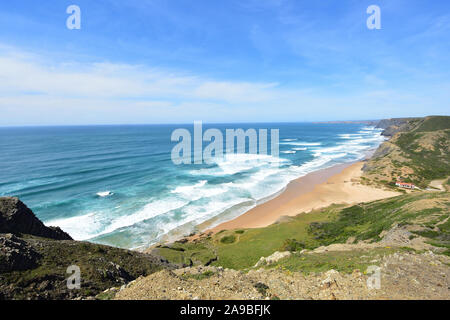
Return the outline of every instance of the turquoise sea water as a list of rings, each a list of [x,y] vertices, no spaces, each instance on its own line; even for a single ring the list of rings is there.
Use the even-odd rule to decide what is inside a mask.
[[[78,240],[85,240],[128,248],[143,247],[155,242],[170,231],[182,227],[190,231],[195,225],[217,216],[231,217],[239,215],[281,190],[292,180],[313,171],[340,163],[353,161],[363,158],[366,152],[378,146],[383,140],[378,129],[360,124],[340,124],[284,123],[280,124],[236,124],[204,125],[204,130],[213,127],[221,130],[241,128],[269,129],[275,128],[280,130],[280,151],[279,158],[261,155],[235,154],[208,165],[174,165],[171,160],[171,151],[176,143],[170,141],[171,133],[177,128],[185,128],[192,131],[194,125],[160,125],[0,128],[0,196],[18,196],[48,225],[58,225]]]

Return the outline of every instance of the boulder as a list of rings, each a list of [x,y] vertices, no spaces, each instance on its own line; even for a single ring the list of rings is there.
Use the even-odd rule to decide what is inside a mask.
[[[258,267],[274,263],[284,258],[289,257],[292,253],[288,251],[282,252],[277,251],[271,255],[267,257],[261,257],[259,261],[255,264],[255,267]]]

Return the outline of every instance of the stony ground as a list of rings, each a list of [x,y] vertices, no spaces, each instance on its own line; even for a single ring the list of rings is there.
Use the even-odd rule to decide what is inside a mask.
[[[442,255],[437,255],[430,251],[419,254],[412,252],[396,253],[373,261],[374,265],[380,267],[380,288],[368,289],[367,280],[375,275],[367,273],[367,270],[355,270],[350,274],[340,273],[334,270],[315,274],[304,275],[300,272],[290,272],[285,270],[261,268],[245,272],[214,267],[192,267],[170,271],[164,270],[144,278],[140,278],[125,287],[109,290],[116,293],[115,299],[295,299],[436,299],[450,299],[450,258]]]

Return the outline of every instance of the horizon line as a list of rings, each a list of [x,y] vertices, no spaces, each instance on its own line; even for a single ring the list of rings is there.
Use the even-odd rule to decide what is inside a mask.
[[[15,125],[0,125],[0,128],[6,128],[47,127],[81,127],[120,126],[148,126],[155,125],[153,126],[188,125],[192,125],[196,121],[202,121],[200,120],[197,120],[190,122],[158,123],[122,123],[100,124],[91,123],[87,124],[37,124]],[[274,122],[266,121],[249,121],[227,122],[201,122],[206,125],[211,124],[276,124],[278,123],[283,124],[310,123],[323,124],[330,123],[328,124],[349,123],[358,123],[378,121],[385,119],[391,119],[389,118],[380,118],[376,119],[352,120],[323,120],[301,121],[272,121]],[[406,117],[395,117],[398,118],[408,118]]]

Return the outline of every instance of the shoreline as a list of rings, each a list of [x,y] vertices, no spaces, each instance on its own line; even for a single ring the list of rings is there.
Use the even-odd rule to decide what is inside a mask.
[[[335,204],[346,204],[350,205],[363,202],[368,202],[400,195],[402,193],[376,188],[376,187],[364,185],[359,182],[362,172],[364,161],[340,164],[313,172],[292,181],[288,184],[284,191],[273,198],[254,207],[243,214],[231,220],[224,222],[212,227],[208,227],[208,222],[203,223],[198,226],[200,232],[189,239],[194,239],[203,234],[213,234],[225,230],[252,228],[261,228],[283,220],[289,217],[295,216],[301,213],[306,213]]]
[[[255,213],[262,209],[263,211],[275,209],[282,204],[290,201],[303,194],[313,191],[316,186],[322,183],[326,183],[332,177],[358,162],[344,163],[336,164],[330,167],[324,168],[314,171],[290,181],[284,188],[263,199],[261,199],[255,204],[241,207],[245,211],[239,212],[234,206],[228,210],[201,223],[197,224],[187,223],[176,228],[170,231],[166,234],[157,242],[145,248],[134,248],[138,250],[145,250],[161,243],[169,243],[181,240],[187,238],[192,240],[206,233],[216,233],[222,230],[245,228],[253,228],[267,226],[265,225],[257,226],[255,225],[230,227],[236,223],[240,223],[243,218],[251,215],[253,220],[259,218]],[[369,159],[373,151],[366,155],[365,159]]]
[[[189,223],[172,230],[156,243],[149,246],[145,250],[159,244],[175,242],[183,239],[194,240],[207,234],[211,235],[226,230],[252,228],[262,228],[300,214],[327,207],[334,204],[341,204],[350,205],[378,200],[396,196],[402,193],[361,184],[359,181],[362,174],[362,168],[365,162],[371,158],[377,149],[377,147],[368,151],[363,159],[357,161],[337,164],[311,172],[289,182],[286,187],[263,200],[255,205],[248,207],[237,216],[235,211],[229,220],[222,219],[228,215],[227,211],[201,223],[193,225]],[[228,211],[234,212],[235,207]]]

